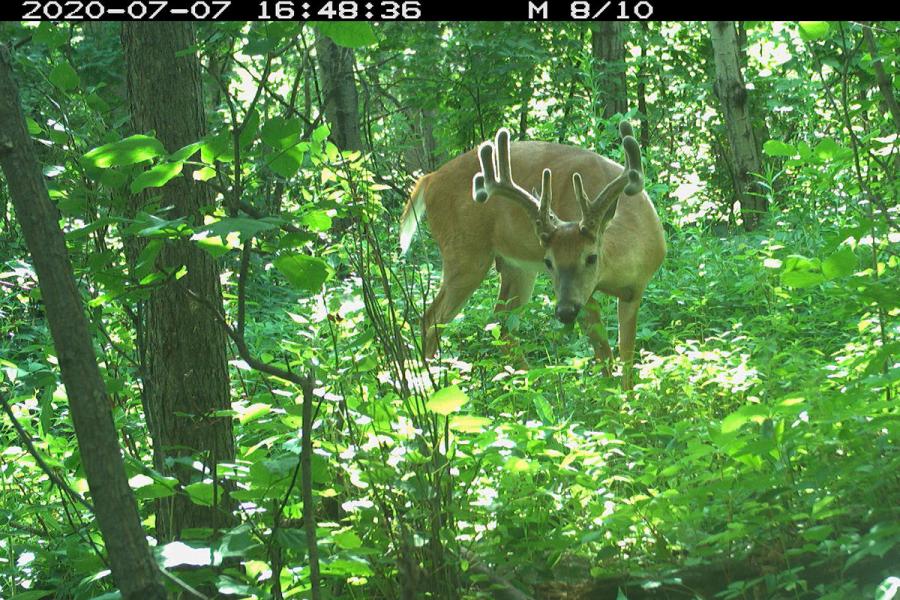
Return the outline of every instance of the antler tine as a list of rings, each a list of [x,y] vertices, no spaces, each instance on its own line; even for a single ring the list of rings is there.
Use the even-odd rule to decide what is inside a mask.
[[[619,126],[625,158],[625,169],[621,174],[608,184],[604,188],[594,199],[589,206],[582,205],[582,216],[581,227],[582,231],[595,231],[604,216],[623,191],[627,195],[634,195],[640,193],[643,189],[643,179],[640,148],[638,142],[633,136],[633,129],[628,121],[622,121]],[[580,184],[580,175],[576,187],[576,195]],[[584,194],[583,187],[579,193]]]
[[[473,177],[473,199],[477,202],[484,202],[494,194],[501,195],[516,202],[526,210],[534,223],[542,242],[549,240],[558,223],[558,219],[550,207],[551,195],[551,179],[549,169],[544,169],[540,198],[516,184],[512,177],[511,169],[510,136],[508,129],[501,128],[496,135],[495,142],[485,142],[479,147],[478,154],[482,171]]]
[[[588,218],[591,213],[591,203],[584,189],[582,178],[578,172],[573,173],[573,186],[578,204],[581,210],[582,218],[580,225],[582,233],[586,234],[590,234],[590,223],[588,223]]]

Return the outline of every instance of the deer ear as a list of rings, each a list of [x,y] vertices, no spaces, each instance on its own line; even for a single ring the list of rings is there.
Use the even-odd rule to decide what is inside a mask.
[[[601,217],[599,222],[599,226],[597,230],[601,234],[606,228],[615,215],[617,207],[618,202],[618,198],[617,198],[611,202],[605,213]]]

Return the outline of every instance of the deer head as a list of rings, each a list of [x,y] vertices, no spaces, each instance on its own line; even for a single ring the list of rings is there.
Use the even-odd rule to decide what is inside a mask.
[[[574,194],[581,211],[581,221],[563,221],[552,210],[552,172],[544,168],[540,194],[529,192],[515,183],[512,177],[509,144],[509,131],[500,128],[494,142],[484,142],[478,152],[482,171],[473,178],[473,197],[476,202],[484,202],[492,195],[500,195],[516,202],[527,211],[533,222],[537,236],[545,250],[544,263],[552,279],[557,300],[556,317],[564,323],[572,323],[596,289],[604,267],[601,249],[604,231],[615,214],[619,197],[623,192],[627,195],[638,195],[643,189],[640,149],[629,124],[623,121],[619,127],[625,158],[625,170],[592,198],[585,191],[581,175],[577,172],[572,174]]]

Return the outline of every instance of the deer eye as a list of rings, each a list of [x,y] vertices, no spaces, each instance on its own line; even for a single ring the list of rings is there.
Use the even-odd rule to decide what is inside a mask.
[[[553,267],[552,259],[546,258],[544,259],[544,263],[548,269],[552,269]]]
[[[592,265],[596,264],[598,259],[598,255],[596,254],[592,254],[586,257],[586,264],[588,265]]]

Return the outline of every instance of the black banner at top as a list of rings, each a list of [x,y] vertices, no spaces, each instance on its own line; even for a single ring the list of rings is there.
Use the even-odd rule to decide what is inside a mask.
[[[900,17],[898,4],[879,0],[850,3],[806,0],[754,0],[739,2],[705,2],[693,0],[511,0],[496,2],[481,2],[470,0],[133,0],[6,0],[1,10],[3,20],[72,21],[113,20],[151,21],[157,20],[231,21],[244,20],[331,21],[469,21],[488,20],[492,21],[691,20],[893,20]]]

